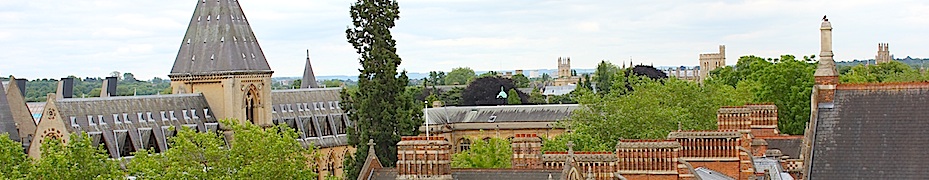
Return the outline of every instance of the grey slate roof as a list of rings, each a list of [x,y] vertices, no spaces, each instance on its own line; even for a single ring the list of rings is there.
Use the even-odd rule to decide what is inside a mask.
[[[271,73],[271,70],[252,30],[237,0],[204,0],[198,1],[172,69],[169,76],[223,74],[249,72]]]
[[[485,123],[489,122],[493,116],[493,122],[553,122],[563,120],[569,117],[579,106],[576,104],[558,104],[556,105],[518,105],[496,106],[481,106],[459,107],[448,107],[428,108],[424,110],[428,124],[460,123]]]
[[[0,83],[0,133],[5,133],[9,135],[9,138],[15,141],[20,141],[19,132],[16,126],[15,119],[14,121],[9,102],[6,97],[5,87]]]
[[[856,90],[839,89],[835,91],[835,98],[833,106],[819,106],[812,147],[812,158],[809,171],[810,179],[922,179],[929,177],[929,173],[926,169],[929,165],[929,153],[924,152],[929,148],[929,104],[929,88],[911,88],[907,89]]]
[[[338,146],[347,144],[346,131],[347,127],[353,126],[352,123],[343,112],[340,105],[341,99],[340,94],[341,88],[314,88],[310,89],[275,90],[271,92],[272,103],[272,119],[275,124],[286,124],[299,132],[301,140],[305,146],[311,143],[318,147],[327,147]]]
[[[166,138],[172,136],[176,133],[175,128],[185,127],[201,131],[218,131],[218,124],[212,113],[206,100],[201,94],[177,94],[173,95],[130,96],[95,98],[72,98],[57,100],[55,105],[59,111],[60,119],[71,132],[81,132],[88,133],[95,144],[103,143],[112,158],[130,156],[133,151],[141,149],[153,149],[158,152],[168,149]]]
[[[801,151],[802,139],[764,139],[768,144],[766,149],[776,149],[780,150],[782,154],[788,156],[792,159],[799,159],[800,157]]]

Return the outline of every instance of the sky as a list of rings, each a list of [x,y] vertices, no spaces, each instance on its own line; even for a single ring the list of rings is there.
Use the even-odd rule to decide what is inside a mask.
[[[833,29],[835,60],[870,59],[876,55],[878,43],[890,43],[890,53],[898,57],[929,58],[929,1],[913,0],[859,1],[788,0],[712,1],[695,0],[617,1],[589,0],[400,0],[400,18],[392,30],[402,62],[400,68],[412,72],[447,71],[457,67],[469,67],[477,71],[526,69],[556,69],[558,57],[571,57],[572,68],[591,69],[603,59],[615,64],[630,63],[663,66],[697,66],[700,53],[715,53],[720,45],[727,45],[727,64],[732,65],[742,55],[774,57],[784,54],[805,55],[819,54],[819,26],[823,15],[828,15]],[[132,1],[120,0],[38,1],[0,0],[0,76],[14,75],[18,78],[58,78],[74,75],[80,77],[105,77],[114,71],[133,73],[138,79],[165,78],[171,69],[197,1],[187,0]],[[346,40],[345,30],[350,24],[349,8],[354,0],[277,0],[273,1],[239,0],[276,77],[301,77],[308,48],[316,75],[358,75],[358,55]]]

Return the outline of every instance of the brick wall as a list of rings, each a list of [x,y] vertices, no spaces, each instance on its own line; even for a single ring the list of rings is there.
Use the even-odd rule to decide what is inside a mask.
[[[451,179],[450,152],[450,143],[443,137],[407,136],[409,137],[402,137],[401,141],[397,143],[398,162],[397,160],[398,179],[415,179],[419,178],[442,179]]]
[[[537,169],[542,167],[542,163],[541,158],[542,155],[541,150],[542,143],[541,138],[534,134],[515,134],[515,136],[512,140],[511,145],[513,152],[512,163],[512,167],[516,169]]]

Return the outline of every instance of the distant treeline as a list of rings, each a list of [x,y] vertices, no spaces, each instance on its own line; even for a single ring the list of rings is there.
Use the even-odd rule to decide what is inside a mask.
[[[920,70],[925,68],[929,68],[929,58],[913,58],[908,56],[904,58],[895,58],[894,60],[910,66],[915,69]],[[841,67],[851,67],[851,66],[868,64],[875,65],[875,59],[859,60],[856,59],[851,61],[842,61],[836,62],[836,65],[839,66],[841,72]]]
[[[147,81],[142,81],[135,79],[131,73],[126,73],[118,76],[117,95],[120,96],[145,95],[166,94],[171,94],[170,81],[156,77]],[[59,79],[34,79],[27,82],[25,99],[29,102],[45,102],[47,93],[56,93]],[[94,97],[99,97],[101,91],[104,78],[98,77],[88,77],[82,78],[71,76],[74,80],[73,98]]]

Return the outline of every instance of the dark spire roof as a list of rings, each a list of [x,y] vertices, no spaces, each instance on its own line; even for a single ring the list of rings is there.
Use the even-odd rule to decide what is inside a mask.
[[[312,66],[310,61],[309,50],[307,50],[307,55],[305,69],[303,77],[301,81],[301,88],[319,88],[319,85],[317,84],[315,75],[313,71]]]
[[[15,141],[20,141],[19,133],[14,120],[12,114],[9,104],[7,100],[4,86],[0,82],[0,134],[5,133],[9,134],[9,138]]]
[[[252,30],[237,0],[199,0],[196,7],[181,45],[173,67],[169,76],[201,75],[238,73],[268,73],[272,72]]]

